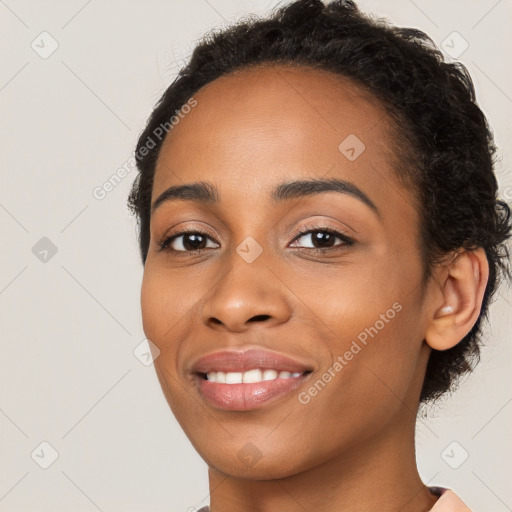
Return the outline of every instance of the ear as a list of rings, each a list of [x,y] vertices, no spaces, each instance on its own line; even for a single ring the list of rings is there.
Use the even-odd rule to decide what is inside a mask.
[[[489,264],[483,248],[479,248],[473,251],[463,251],[447,264],[442,275],[442,279],[439,283],[441,293],[441,297],[433,307],[433,312],[428,320],[425,338],[427,345],[436,350],[442,351],[453,347],[465,337],[473,327],[480,313],[485,290],[489,275]]]

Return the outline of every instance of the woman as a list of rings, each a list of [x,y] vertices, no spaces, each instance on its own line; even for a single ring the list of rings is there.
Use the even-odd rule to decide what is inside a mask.
[[[363,15],[351,1],[298,0],[263,20],[247,20],[204,38],[152,113],[136,149],[139,172],[128,201],[140,225],[139,241],[144,270],[141,299],[144,333],[160,351],[155,366],[164,394],[182,428],[209,468],[210,512],[259,511],[442,511],[469,510],[452,490],[426,487],[418,473],[413,442],[418,405],[436,399],[453,388],[459,377],[472,369],[481,337],[481,323],[501,276],[508,276],[506,243],[511,231],[509,207],[498,198],[493,163],[495,148],[485,117],[476,104],[471,80],[462,64],[446,64],[427,36],[418,30],[393,27]]]

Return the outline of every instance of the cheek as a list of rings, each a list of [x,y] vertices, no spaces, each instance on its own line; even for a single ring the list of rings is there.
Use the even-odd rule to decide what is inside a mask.
[[[141,306],[143,329],[146,337],[154,343],[160,351],[154,362],[154,367],[164,395],[171,409],[177,418],[181,418],[180,408],[183,403],[189,402],[186,391],[182,384],[178,385],[178,365],[180,345],[177,340],[184,337],[184,330],[186,326],[187,312],[192,307],[182,299],[188,300],[190,295],[183,287],[182,283],[178,282],[163,271],[154,268],[148,258],[145,267],[141,288]]]
[[[167,345],[167,341],[174,338],[182,323],[186,320],[187,314],[192,314],[194,306],[197,302],[195,288],[190,286],[190,281],[182,282],[174,277],[171,273],[154,268],[151,264],[146,263],[141,288],[141,307],[143,326],[146,336],[153,341],[162,349]]]
[[[178,385],[178,380],[183,378],[182,372],[183,354],[187,346],[185,342],[193,330],[192,326],[198,327],[199,323],[199,310],[201,299],[205,293],[205,286],[206,280],[197,273],[193,274],[183,271],[173,272],[164,266],[154,264],[149,258],[146,262],[141,288],[141,306],[143,329],[146,337],[156,345],[160,352],[154,363],[165,394],[170,403],[176,400],[184,383]],[[171,389],[175,397],[171,396]]]
[[[153,362],[164,393],[172,409],[174,401],[169,388],[174,388],[173,384],[178,376],[178,360],[180,344],[175,341],[184,335],[182,331],[186,322],[186,306],[181,298],[184,294],[188,299],[188,294],[178,291],[183,289],[175,282],[163,273],[153,269],[150,265],[146,265],[141,286],[141,308],[143,329],[146,337],[159,348],[159,355]]]
[[[354,443],[364,443],[391,424],[405,412],[414,410],[415,398],[419,390],[415,379],[419,374],[418,362],[421,350],[421,337],[413,333],[416,314],[403,297],[398,301],[385,301],[381,304],[355,310],[352,303],[347,304],[345,311],[351,311],[352,315],[342,316],[330,327],[338,336],[333,336],[329,347],[330,359],[321,369],[300,398],[303,405],[300,424],[302,429],[312,432],[322,432],[322,436],[329,440],[321,446],[314,445],[307,457],[312,459],[321,458],[336,450],[344,449]]]
[[[164,316],[162,316],[165,304],[169,297],[170,293],[164,293],[164,282],[157,278],[156,273],[151,270],[151,267],[146,264],[141,287],[141,307],[143,327],[146,336],[160,347],[161,343],[161,337],[160,333],[164,327],[163,322]]]
[[[361,273],[348,272],[337,279],[317,280],[319,292],[309,297],[315,301],[314,309],[330,328],[323,349],[329,354],[322,370],[337,376],[331,380],[338,383],[326,386],[331,388],[333,403],[343,408],[348,406],[356,412],[361,410],[361,404],[378,397],[381,403],[398,406],[409,390],[415,376],[422,347],[422,327],[418,321],[421,310],[421,291],[419,285],[420,273],[404,264],[398,266],[389,259],[381,260]],[[331,378],[327,373],[326,380]]]

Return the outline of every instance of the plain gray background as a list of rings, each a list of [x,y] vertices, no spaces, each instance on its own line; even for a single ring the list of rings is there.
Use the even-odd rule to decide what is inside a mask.
[[[14,512],[39,511],[189,511],[208,503],[207,468],[178,425],[166,403],[152,365],[146,360],[139,299],[142,271],[136,239],[135,222],[126,209],[126,198],[136,172],[132,166],[124,179],[101,200],[92,193],[127,163],[150,111],[201,34],[251,13],[263,14],[280,2],[273,0],[104,1],[96,0],[0,0],[0,36],[3,50],[0,74],[1,129],[1,160],[0,217],[2,240],[0,275],[0,510]],[[428,417],[419,421],[417,438],[419,467],[425,483],[453,487],[474,511],[512,511],[510,421],[512,417],[511,334],[511,297],[504,286],[491,310],[491,323],[481,365],[452,398],[427,410]],[[361,0],[360,7],[399,24],[421,28],[452,54],[458,53],[474,79],[478,100],[491,122],[501,154],[498,170],[502,197],[512,200],[511,154],[512,72],[510,67],[512,4],[509,0],[397,0]]]

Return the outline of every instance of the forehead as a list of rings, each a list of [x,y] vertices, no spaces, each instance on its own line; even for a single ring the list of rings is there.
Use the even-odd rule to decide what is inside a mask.
[[[171,185],[188,183],[194,181],[213,181],[228,194],[231,186],[236,184],[238,196],[244,196],[244,185],[251,195],[272,181],[279,182],[292,178],[325,177],[340,177],[356,182],[362,187],[377,193],[392,181],[395,189],[399,186],[393,168],[396,159],[394,151],[395,143],[391,122],[383,106],[370,94],[346,78],[326,71],[304,67],[268,65],[245,69],[216,79],[199,90],[194,96],[197,103],[172,129],[166,138],[159,154],[154,181],[153,198]]]

